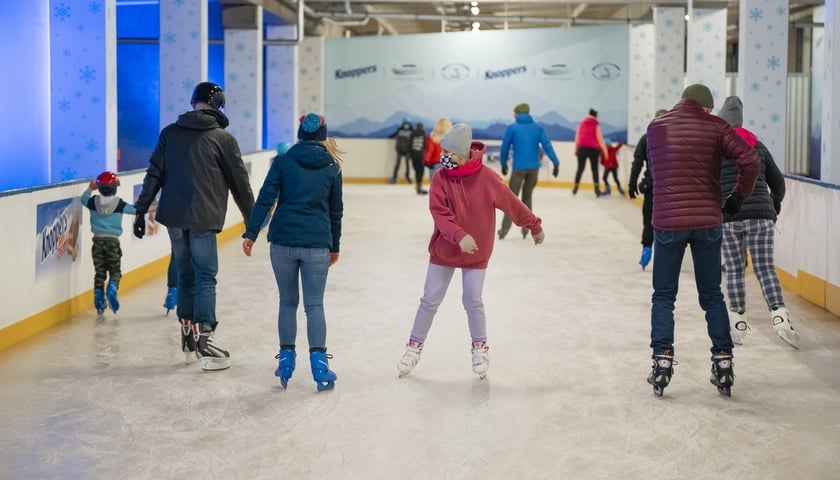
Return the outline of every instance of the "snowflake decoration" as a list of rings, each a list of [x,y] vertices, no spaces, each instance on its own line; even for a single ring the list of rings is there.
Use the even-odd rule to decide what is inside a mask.
[[[243,112],[243,118],[247,119],[251,119],[252,117],[252,113],[253,112],[245,110],[247,111]]]
[[[674,26],[674,20],[669,18],[664,22],[666,27],[671,28]]]
[[[712,23],[708,21],[703,23],[702,28],[705,32],[711,32],[713,28],[713,27]]]
[[[230,77],[231,82],[236,82],[239,78],[238,74],[236,73],[232,73],[231,72]]]
[[[776,83],[776,86],[782,86],[782,81],[779,79],[777,79],[775,83]]]
[[[68,99],[63,99],[58,102],[58,108],[60,111],[65,112],[69,111],[71,107],[71,103]]]
[[[72,180],[76,178],[76,170],[71,168],[72,167],[65,167],[65,168],[61,170],[60,174],[62,182],[63,181]]]
[[[180,7],[185,5],[185,0],[173,0],[173,4]]]
[[[170,45],[174,44],[176,41],[176,35],[172,32],[167,32],[167,33],[163,35],[162,41],[167,44]]]
[[[59,155],[63,155],[66,153],[66,149],[62,146],[59,146],[56,151],[57,154]]]
[[[245,44],[240,42],[235,45],[235,50],[239,52],[241,52],[245,50],[246,48]]]
[[[780,67],[781,63],[779,58],[775,56],[771,56],[767,61],[767,66],[774,71]]]
[[[699,63],[700,63],[704,62],[705,58],[704,54],[701,52],[699,52],[695,54],[695,61]]]
[[[644,87],[646,88],[650,88],[651,86],[651,85],[650,81],[645,81],[643,84]]]
[[[663,45],[665,44],[658,46],[658,50],[660,53],[664,53],[667,52],[667,45]]]
[[[780,114],[774,113],[770,116],[770,121],[775,124],[775,123],[779,123],[780,119],[781,119],[779,115]]]
[[[196,31],[191,31],[189,35],[190,39],[194,40],[198,38],[199,38],[199,33]]]
[[[68,49],[63,49],[62,52],[62,56],[65,57],[70,57],[71,55],[71,51]]]
[[[756,43],[754,47],[756,50],[760,50],[762,48],[762,44],[760,43]]]
[[[81,91],[77,91],[74,93],[74,97],[78,99],[80,99],[84,96],[83,95]]]
[[[678,84],[680,80],[678,77],[674,76],[673,75],[670,79],[670,84],[672,85],[676,85]]]
[[[190,79],[184,79],[181,84],[182,89],[189,91],[190,90],[194,87],[194,82]]]
[[[765,123],[761,125],[761,129],[763,130],[767,130],[768,129],[768,125]]]
[[[172,103],[168,104],[166,109],[168,113],[169,111],[170,113],[175,111],[175,107]]]
[[[760,84],[757,82],[752,82],[750,85],[750,90],[753,92],[758,92],[760,89]]]
[[[776,11],[777,15],[782,16],[788,15],[787,14],[787,10],[784,6],[780,6],[776,8]]]
[[[723,57],[723,52],[719,51],[718,50],[715,54],[715,57],[719,59]]]
[[[88,7],[88,9],[89,13],[94,14],[98,14],[102,12],[102,5],[98,2],[94,1],[96,2],[91,2]]]
[[[55,12],[55,17],[60,20],[63,21],[67,19],[71,16],[70,13],[70,7],[62,3],[54,8]]]
[[[91,68],[90,66],[86,66],[79,70],[79,79],[83,81],[88,84],[96,79],[96,70]]]
[[[754,9],[750,10],[749,15],[750,19],[754,21],[758,21],[762,19],[763,15],[763,11],[761,9],[757,8],[752,8]]]
[[[90,152],[94,152],[98,150],[98,142],[94,140],[88,140],[85,144],[85,146],[86,150]]]
[[[91,104],[96,105],[100,103],[100,98],[97,96],[93,96],[92,98],[91,96],[90,102]]]

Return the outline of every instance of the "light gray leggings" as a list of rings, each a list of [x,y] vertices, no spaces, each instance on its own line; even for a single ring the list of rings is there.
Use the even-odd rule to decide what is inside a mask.
[[[424,342],[430,329],[435,315],[444,298],[456,268],[436,265],[429,263],[423,296],[420,301],[410,336],[411,340]],[[486,341],[486,319],[482,297],[483,286],[486,269],[462,269],[462,302],[467,314],[470,333],[473,342]]]

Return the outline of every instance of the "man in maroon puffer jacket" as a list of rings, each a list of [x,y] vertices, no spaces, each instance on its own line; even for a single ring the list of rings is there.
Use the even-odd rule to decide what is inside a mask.
[[[707,330],[712,343],[712,370],[711,381],[721,393],[728,396],[734,380],[732,368],[732,343],[727,309],[721,289],[721,274],[722,212],[733,213],[739,210],[743,199],[751,195],[760,169],[759,159],[754,149],[741,139],[725,120],[710,114],[714,105],[713,95],[705,85],[695,84],[685,88],[680,102],[670,111],[651,122],[647,131],[647,150],[654,187],[653,196],[654,257],[651,320],[651,347],[653,351],[653,368],[648,380],[657,395],[661,395],[673,375],[674,339],[674,307],[685,248],[690,245],[700,306],[706,312]],[[740,168],[735,186],[721,208],[720,178],[723,158],[727,158]]]

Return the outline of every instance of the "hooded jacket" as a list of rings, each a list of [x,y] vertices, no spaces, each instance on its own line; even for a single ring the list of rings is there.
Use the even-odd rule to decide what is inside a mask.
[[[513,148],[513,169],[517,170],[541,168],[541,161],[539,153],[540,146],[555,166],[560,164],[551,142],[542,126],[534,122],[530,114],[521,113],[516,115],[515,123],[508,126],[502,140],[500,160],[502,166],[506,168],[508,164],[508,156],[511,144]]]
[[[224,226],[229,190],[244,219],[248,220],[254,203],[254,199],[248,175],[236,139],[224,129],[229,123],[225,115],[215,110],[205,109],[186,112],[179,116],[176,122],[167,126],[161,131],[157,145],[151,156],[140,196],[135,204],[138,212],[146,213],[157,193],[161,192],[156,217],[157,222],[172,228],[221,231]]]
[[[745,200],[740,211],[734,215],[723,217],[724,222],[752,219],[769,219],[775,221],[777,217],[775,203],[781,203],[785,195],[786,190],[784,177],[766,146],[758,140],[757,136],[743,127],[743,106],[741,100],[734,96],[726,99],[718,114],[722,118],[729,123],[737,134],[756,150],[760,161],[760,172],[752,195]],[[735,186],[739,168],[728,159],[724,159],[721,177],[721,197],[722,203]]]
[[[247,223],[243,237],[256,240],[262,225],[272,206],[277,205],[271,220],[267,237],[269,242],[289,247],[318,248],[328,248],[332,253],[339,252],[343,210],[342,187],[342,176],[338,165],[321,142],[310,140],[300,142],[289,149],[287,153],[273,163],[259,192],[253,212]]]
[[[484,167],[481,162],[487,147],[483,143],[473,141],[471,145],[469,162],[453,170],[442,169],[437,172],[429,193],[430,210],[435,226],[429,245],[430,263],[447,267],[483,269],[487,267],[494,245],[496,225],[496,208],[510,216],[516,225],[529,229],[533,236],[542,231],[540,218],[536,216],[518,199],[495,171]],[[478,247],[477,253],[469,254],[462,252],[459,243],[468,234],[472,236]]]
[[[734,189],[744,198],[750,197],[760,170],[759,160],[755,150],[742,140],[725,120],[706,112],[700,104],[691,99],[683,99],[670,111],[652,121],[647,130],[647,151],[653,183],[653,208],[652,225],[658,229],[675,231],[720,228],[722,221],[721,186],[720,182],[723,158],[728,158],[740,168]]]
[[[117,196],[92,195],[92,191],[88,188],[83,193],[80,200],[83,205],[90,210],[91,230],[95,237],[109,237],[118,238],[122,233],[122,214],[135,214],[136,210],[134,206],[127,203]]]

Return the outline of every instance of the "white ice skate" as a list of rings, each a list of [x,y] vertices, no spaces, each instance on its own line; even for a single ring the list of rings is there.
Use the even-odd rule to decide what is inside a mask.
[[[403,356],[398,363],[397,368],[398,369],[400,378],[410,373],[419,361],[421,353],[424,344],[411,339],[406,345],[406,350]]]
[[[773,326],[780,338],[794,348],[798,349],[799,336],[789,321],[789,315],[787,309],[783,306],[776,306],[771,309],[771,318]]]
[[[488,352],[489,348],[486,343],[487,342],[473,342],[471,347],[472,363],[472,369],[474,373],[478,375],[480,379],[485,378],[489,367],[489,361],[490,361]]]
[[[729,312],[731,336],[733,343],[737,345],[743,345],[744,340],[750,328],[746,320],[746,316],[744,312],[733,312]]]

